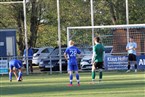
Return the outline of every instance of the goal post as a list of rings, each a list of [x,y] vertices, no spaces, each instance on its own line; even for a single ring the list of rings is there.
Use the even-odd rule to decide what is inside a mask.
[[[0,0],[0,5],[3,4],[7,5],[10,4],[22,4],[23,5],[23,9],[24,21],[24,25],[23,23],[24,27],[24,31],[25,35],[24,34],[25,40],[25,48],[27,49],[26,52],[26,58],[29,58],[28,57],[28,46],[27,42],[28,44],[27,33],[27,29],[26,16],[26,0],[17,1],[17,0],[16,1],[12,0],[14,1],[8,0],[2,0],[1,2]],[[27,67],[27,72],[26,72],[28,76],[29,74],[29,68],[28,63],[28,59],[27,59],[27,63],[26,61]]]

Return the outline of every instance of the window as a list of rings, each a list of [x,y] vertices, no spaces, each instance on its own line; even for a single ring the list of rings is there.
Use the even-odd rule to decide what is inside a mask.
[[[47,48],[43,50],[42,53],[49,53],[49,52],[48,48]]]

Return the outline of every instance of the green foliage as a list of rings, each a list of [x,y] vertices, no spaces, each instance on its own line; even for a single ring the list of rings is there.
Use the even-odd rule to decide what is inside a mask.
[[[129,16],[130,14],[129,20],[130,18],[130,23],[133,24],[140,24],[145,22],[145,17],[144,19],[145,15],[145,14],[143,10],[145,10],[145,5],[144,7],[145,1],[145,0],[129,0],[130,5],[129,6],[129,14],[130,12]]]
[[[33,47],[47,46],[51,45],[53,46],[57,46],[57,42],[58,38],[57,33],[58,35],[57,28],[57,9],[56,0],[29,0],[31,1],[26,4],[27,8],[27,26],[28,32],[27,30],[29,42],[31,42]],[[66,28],[69,26],[91,26],[90,2],[90,1],[91,0],[60,0],[60,16],[62,44],[66,44]],[[94,25],[105,25],[122,24],[126,24],[126,17],[125,0],[93,0],[94,2]],[[0,4],[0,28],[14,28],[18,29],[18,34],[17,32],[18,37],[17,39],[20,50],[24,50],[24,38],[23,13],[22,4]],[[129,0],[129,20],[131,24],[138,23],[144,23],[145,21],[144,17],[145,17],[144,11],[145,9],[145,5],[144,7],[145,1],[143,0]],[[80,32],[77,36],[79,38],[78,39],[85,35],[85,34],[81,36]],[[87,43],[90,43],[91,37],[90,37],[88,41],[83,40]],[[90,36],[90,34],[87,35]],[[101,32],[104,33],[106,32]]]

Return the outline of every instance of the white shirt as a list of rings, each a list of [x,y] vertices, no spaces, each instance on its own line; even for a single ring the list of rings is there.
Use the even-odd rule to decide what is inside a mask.
[[[136,50],[132,49],[134,48],[137,48],[137,46],[136,42],[129,42],[126,47],[127,48],[131,50],[128,50],[128,54],[135,54],[136,56]]]

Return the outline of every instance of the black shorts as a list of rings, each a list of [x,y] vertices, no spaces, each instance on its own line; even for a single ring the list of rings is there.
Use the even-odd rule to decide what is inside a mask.
[[[136,55],[132,54],[129,54],[128,57],[128,61],[136,61]]]
[[[96,69],[103,69],[103,62],[95,62],[95,64],[94,64]]]

